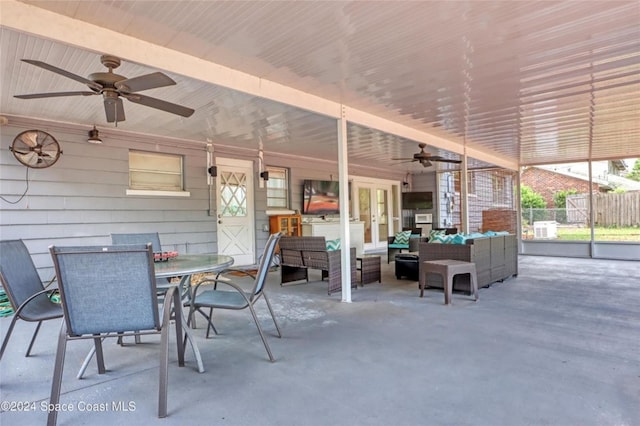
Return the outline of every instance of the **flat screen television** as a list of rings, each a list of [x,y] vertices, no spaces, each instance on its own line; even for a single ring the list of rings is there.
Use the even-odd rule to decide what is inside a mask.
[[[305,214],[317,214],[321,215],[332,214],[339,214],[340,210],[339,205],[339,181],[304,180],[303,187],[303,207],[302,212]]]
[[[402,193],[402,209],[410,209],[414,210],[419,209],[433,209],[433,193],[429,191],[430,192],[406,192]]]

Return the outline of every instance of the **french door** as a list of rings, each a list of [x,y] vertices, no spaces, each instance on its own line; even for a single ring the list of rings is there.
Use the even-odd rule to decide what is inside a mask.
[[[386,248],[388,236],[392,230],[390,226],[390,219],[392,216],[392,185],[361,182],[359,183],[353,182],[356,188],[357,198],[357,212],[359,220],[364,223],[364,249],[367,251],[373,251]]]

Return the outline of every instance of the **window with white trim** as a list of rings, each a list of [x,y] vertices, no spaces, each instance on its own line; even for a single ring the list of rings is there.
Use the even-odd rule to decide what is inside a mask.
[[[183,156],[174,154],[156,153],[131,150],[129,153],[129,190],[160,191],[179,192],[184,190],[183,169]]]
[[[266,182],[267,194],[267,209],[288,209],[289,205],[288,171],[286,168],[268,167],[266,168],[269,177]]]

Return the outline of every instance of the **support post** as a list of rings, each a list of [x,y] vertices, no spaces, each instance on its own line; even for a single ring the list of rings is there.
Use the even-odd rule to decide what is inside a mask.
[[[341,116],[337,121],[338,149],[339,201],[340,205],[340,231],[341,237],[342,289],[342,302],[351,303],[351,261],[350,256],[349,207],[348,164],[347,133],[347,123],[345,110],[343,105]]]

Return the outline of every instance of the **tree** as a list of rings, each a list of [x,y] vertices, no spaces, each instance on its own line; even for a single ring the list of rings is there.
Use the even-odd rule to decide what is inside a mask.
[[[631,172],[628,173],[625,177],[636,181],[640,181],[640,158],[635,160],[635,162]]]
[[[541,194],[537,193],[531,188],[525,185],[521,185],[521,206],[524,208],[546,208],[547,204],[545,200]]]
[[[533,221],[544,220],[545,216],[545,210],[547,203],[541,194],[537,193],[531,188],[525,185],[521,185],[521,202],[523,217],[523,222],[526,224],[533,224]]]
[[[568,195],[578,194],[578,192],[576,189],[560,190],[554,194],[554,204],[556,209],[555,214],[555,220],[560,223],[567,223],[566,199]]]
[[[563,190],[559,191],[554,194],[554,204],[556,208],[565,208],[566,206],[566,199],[568,195],[573,195],[578,193],[579,192],[575,189],[571,189],[567,190]]]

